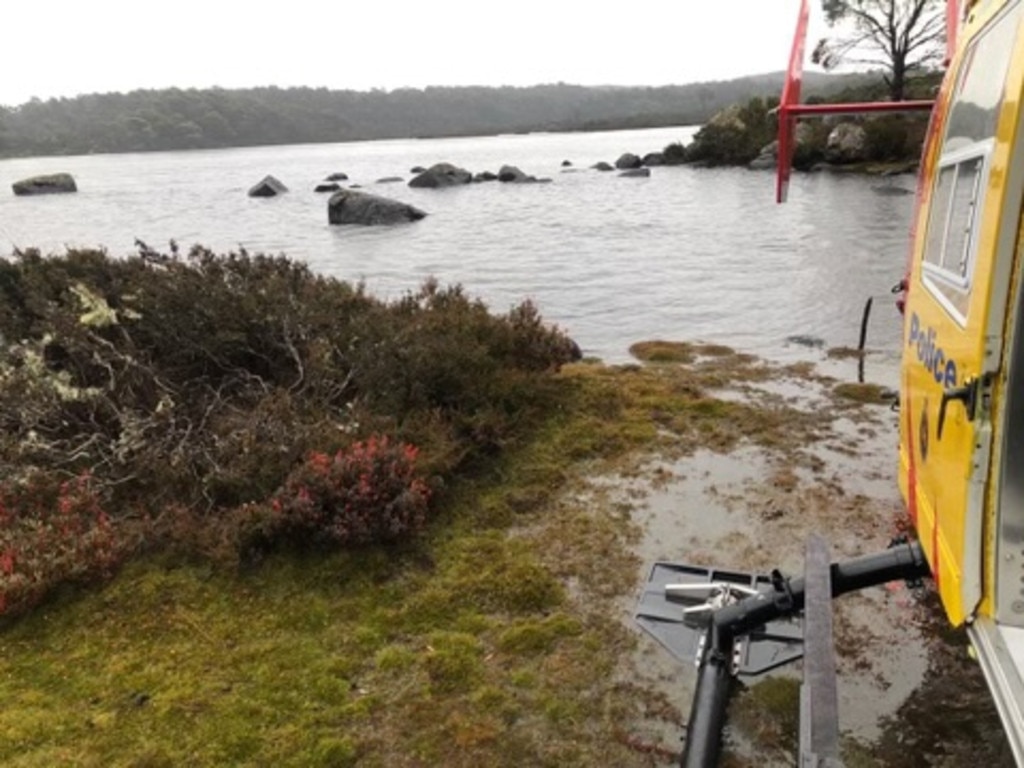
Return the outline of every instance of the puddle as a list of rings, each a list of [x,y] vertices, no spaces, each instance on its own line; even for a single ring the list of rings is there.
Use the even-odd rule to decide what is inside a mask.
[[[826,537],[835,560],[884,550],[903,523],[904,511],[896,480],[898,417],[885,406],[852,406],[844,410],[829,393],[830,382],[815,376],[802,381],[785,376],[744,386],[714,397],[771,403],[782,401],[791,408],[830,414],[818,440],[795,446],[763,447],[744,444],[725,454],[701,448],[680,460],[652,460],[631,478],[604,478],[596,483],[628,509],[641,534],[632,548],[643,564],[637,574],[638,591],[620,605],[624,621],[632,622],[640,592],[652,565],[659,560],[759,572],[778,568],[791,577],[802,573],[804,541],[813,532]],[[922,687],[929,677],[936,632],[926,619],[935,606],[928,607],[902,583],[846,596],[833,603],[841,732],[864,754],[869,754],[911,696]],[[654,640],[638,630],[639,642],[631,658],[623,660],[623,677],[657,691],[680,712],[680,727],[688,716],[696,678],[694,666],[679,664]],[[734,723],[731,727],[731,764],[763,766],[773,761],[756,739]],[[640,726],[646,739],[660,739],[663,750],[679,750],[681,732],[661,722]],[[800,676],[799,663],[775,674]],[[898,756],[877,764],[900,765]]]

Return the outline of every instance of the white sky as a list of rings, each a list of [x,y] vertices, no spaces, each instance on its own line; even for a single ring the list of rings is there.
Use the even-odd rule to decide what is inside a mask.
[[[511,2],[475,0],[233,0],[3,0],[3,70],[0,74],[0,104],[17,105],[34,96],[41,98],[144,88],[279,85],[363,90],[436,85],[531,85],[541,83],[660,85],[716,80],[785,69],[800,0],[635,0],[625,3],[608,0],[518,0]],[[822,33],[812,25],[807,51]],[[815,0],[811,18],[821,15]]]

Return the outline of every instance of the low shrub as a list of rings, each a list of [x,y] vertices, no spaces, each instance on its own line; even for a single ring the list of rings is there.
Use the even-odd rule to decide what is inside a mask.
[[[745,104],[735,106],[718,114],[695,134],[693,142],[684,149],[687,161],[713,166],[722,165],[745,165],[757,157],[763,147],[774,139],[777,129],[777,119],[772,111],[778,101],[752,98]]]
[[[156,511],[175,504],[214,513],[264,501],[279,489],[290,471],[313,449],[332,453],[376,431],[416,443],[432,456],[426,465],[440,475],[453,473],[465,460],[488,455],[508,440],[541,400],[547,374],[580,354],[573,342],[558,329],[544,325],[533,305],[525,303],[500,316],[465,295],[460,287],[441,288],[433,282],[393,303],[378,301],[356,286],[312,273],[305,265],[287,259],[243,252],[218,255],[201,247],[163,255],[141,244],[138,255],[118,260],[98,251],[73,251],[50,259],[28,250],[0,263],[0,476],[19,476],[27,469],[91,472],[95,485],[110,494],[112,511],[143,502]]]
[[[371,436],[367,441],[356,443],[332,456],[315,451],[289,475],[283,487],[263,509],[249,511],[253,532],[265,541],[274,542],[284,540],[330,547],[392,542],[420,531],[425,526],[430,492],[425,480],[417,476],[415,465],[417,450],[413,445],[392,442],[385,436]]]
[[[90,477],[83,475],[74,480],[58,484],[43,476],[35,476],[23,483],[6,483],[0,486],[0,617],[22,613],[42,600],[57,586],[67,583],[83,583],[109,576],[125,555],[127,549],[125,540],[104,508]]]

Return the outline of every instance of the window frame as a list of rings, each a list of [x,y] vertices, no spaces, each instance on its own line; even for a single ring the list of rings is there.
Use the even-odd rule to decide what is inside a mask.
[[[932,190],[933,196],[943,172],[949,169],[954,174],[953,183],[945,209],[941,214],[933,209],[929,213],[928,231],[926,238],[930,237],[932,226],[941,225],[942,229],[941,245],[938,253],[925,252],[922,264],[922,281],[928,290],[959,325],[965,326],[967,322],[966,311],[961,311],[943,289],[950,288],[963,294],[969,304],[977,260],[978,226],[984,203],[991,167],[990,159],[995,142],[993,137],[960,148],[941,157],[935,175],[935,185]],[[953,218],[957,187],[960,182],[959,171],[961,165],[979,159],[980,167],[973,180],[974,188],[971,193],[969,218],[965,221],[959,220],[967,229],[967,236],[963,246],[963,252],[957,258],[957,263],[964,259],[965,266],[962,273],[944,266],[950,257],[946,250],[949,242],[951,227],[961,225]]]

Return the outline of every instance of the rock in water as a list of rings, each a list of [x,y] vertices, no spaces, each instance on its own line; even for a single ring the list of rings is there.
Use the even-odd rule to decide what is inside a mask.
[[[424,218],[427,214],[414,206],[388,198],[348,189],[337,192],[328,200],[328,216],[330,224],[386,225],[414,221]]]
[[[268,175],[249,190],[248,196],[253,197],[273,197],[288,191],[286,186],[280,181],[272,175]]]
[[[623,154],[616,160],[615,167],[620,170],[639,168],[642,164],[641,158],[634,154],[628,152]]]
[[[448,163],[439,163],[432,166],[412,179],[409,183],[409,187],[424,188],[438,188],[472,183],[472,174],[468,171]]]
[[[12,188],[15,195],[19,196],[77,192],[77,187],[73,177],[67,173],[58,173],[54,174],[36,176],[13,183]]]

